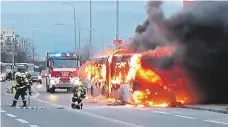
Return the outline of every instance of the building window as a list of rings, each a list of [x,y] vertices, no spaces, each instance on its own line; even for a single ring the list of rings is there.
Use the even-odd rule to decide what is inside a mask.
[[[7,41],[11,41],[11,38],[9,37],[7,37]]]

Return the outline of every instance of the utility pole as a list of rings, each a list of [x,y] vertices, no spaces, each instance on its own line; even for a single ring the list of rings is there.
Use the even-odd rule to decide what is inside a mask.
[[[14,71],[14,68],[15,68],[15,39],[16,39],[16,35],[15,36],[14,25],[12,25],[12,71]],[[13,76],[13,75],[12,75]],[[13,78],[13,77],[12,77]]]
[[[15,63],[15,38],[13,34],[12,43],[12,63],[14,69]]]
[[[69,5],[73,7],[73,11],[74,23],[74,40],[75,42],[74,43],[75,53],[77,53],[77,48],[76,35],[76,11],[75,13],[76,10],[74,4],[70,3],[62,3],[65,4]]]
[[[89,41],[90,45],[90,51],[88,52],[90,52],[89,55],[89,56],[92,55],[92,1],[90,0],[90,40],[89,38],[90,42]]]
[[[79,47],[79,51],[80,53],[81,41],[81,28],[79,20],[78,23],[78,29],[79,27],[78,35],[78,39]],[[75,27],[76,27],[76,26],[75,25]]]
[[[119,0],[116,0],[116,40],[119,40]]]
[[[77,52],[77,48],[76,35],[76,17],[75,6],[72,4],[74,11],[74,35],[75,45],[74,49],[75,47],[75,54]]]
[[[102,52],[103,50],[103,36],[101,37],[102,45]]]
[[[32,54],[33,64],[34,62],[34,57],[35,55],[34,54],[34,49],[35,51],[34,47],[35,49],[34,44],[34,31],[32,34]]]

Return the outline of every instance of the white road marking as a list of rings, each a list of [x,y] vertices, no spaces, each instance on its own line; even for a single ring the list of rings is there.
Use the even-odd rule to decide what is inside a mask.
[[[216,123],[221,124],[228,125],[228,123],[218,121],[208,120],[203,120],[206,122]]]
[[[34,125],[29,125],[29,127],[38,127],[40,126]]]
[[[17,117],[15,115],[11,114],[6,114],[7,116],[12,117]]]
[[[37,98],[34,98],[32,99],[43,103],[48,104],[55,107],[63,107],[68,110],[73,112],[77,112],[88,116],[97,118],[105,120],[111,122],[120,124],[132,127],[145,127],[147,126],[139,125],[132,123],[127,122],[115,119],[103,116],[88,112],[76,110],[72,109],[68,107],[56,104],[41,100]]]
[[[172,114],[170,113],[158,111],[151,111],[153,112],[163,114]]]
[[[1,112],[5,112],[7,111],[1,110],[0,109]]]
[[[142,109],[144,108],[138,110],[144,110],[144,111],[149,109]]]
[[[174,115],[174,116],[184,118],[191,119],[195,119],[197,118],[186,116],[178,115]]]
[[[15,119],[18,121],[25,124],[26,123],[30,123],[28,121],[21,119]]]
[[[222,118],[218,119],[213,119],[213,121],[226,120],[228,120],[228,118]]]

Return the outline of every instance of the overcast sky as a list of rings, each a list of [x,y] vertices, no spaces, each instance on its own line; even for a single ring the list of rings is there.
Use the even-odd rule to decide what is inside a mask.
[[[43,1],[37,2],[31,2],[27,1],[23,2],[7,2],[5,1],[1,3],[1,27],[12,27],[22,36],[31,38],[32,34],[32,31],[35,31],[34,42],[37,48],[37,52],[41,58],[46,55],[46,52],[55,51],[72,51],[74,46],[73,29],[72,24],[73,26],[73,8],[68,5],[62,4],[63,2],[56,1],[52,2],[47,2]],[[104,38],[104,45],[110,45],[115,37],[115,23],[116,19],[115,10],[115,2],[109,1],[104,1],[100,2],[92,2],[92,26],[96,31],[93,37],[93,44],[96,50],[99,51],[101,50],[101,36],[105,37]],[[145,19],[145,7],[146,1],[124,1],[120,1],[119,4],[119,16],[120,26],[119,31],[121,37],[126,38],[132,35],[137,25],[142,23]],[[89,1],[85,1],[81,2],[77,1],[71,1],[68,3],[73,3],[76,8],[76,16],[81,25],[89,27]],[[182,8],[181,2],[170,2],[166,1],[163,5],[164,11],[166,16],[169,16]],[[89,41],[89,30],[81,30],[81,45]],[[55,26],[56,23],[69,24],[64,26]],[[77,41],[78,43],[78,36]]]

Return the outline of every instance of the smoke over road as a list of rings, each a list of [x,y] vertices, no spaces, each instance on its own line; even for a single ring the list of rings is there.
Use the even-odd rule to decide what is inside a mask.
[[[160,1],[149,1],[147,4],[147,18],[143,25],[140,25],[136,28],[135,35],[132,42],[129,46],[129,49],[134,52],[144,52],[150,50],[154,50],[158,46],[174,46],[176,50],[173,54],[172,58],[180,60],[180,61],[184,68],[188,73],[189,79],[195,82],[196,87],[201,94],[201,102],[206,103],[223,103],[228,102],[228,80],[227,76],[228,68],[228,16],[226,13],[228,13],[228,2],[198,2],[190,7],[184,9],[168,18],[165,18],[163,12],[161,8],[162,2]],[[175,64],[170,57],[167,58],[162,63],[172,63],[171,65]]]

